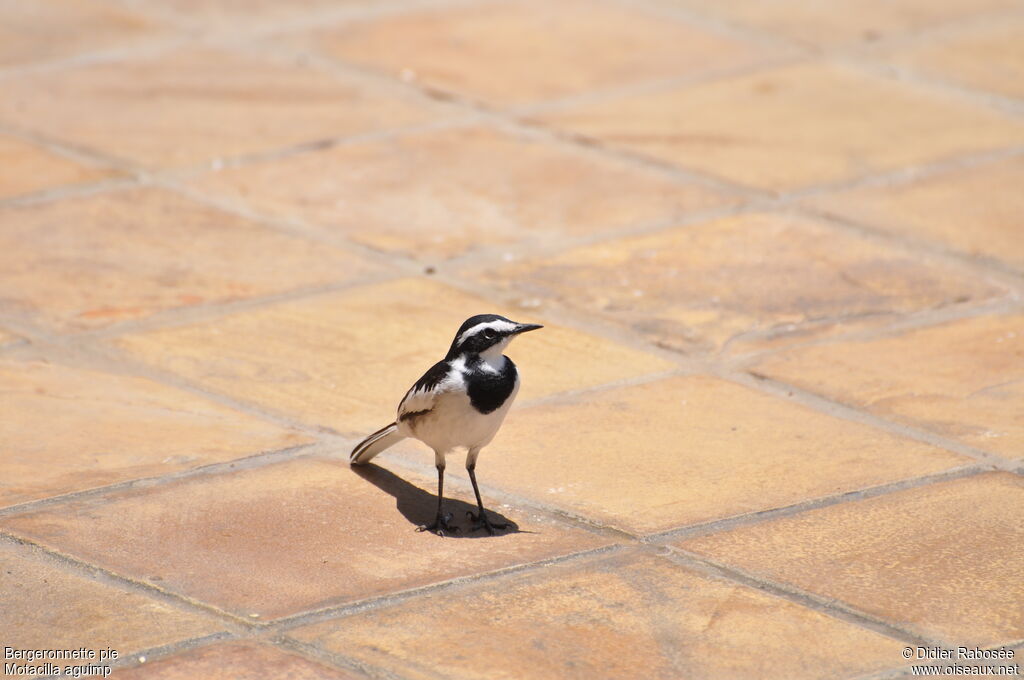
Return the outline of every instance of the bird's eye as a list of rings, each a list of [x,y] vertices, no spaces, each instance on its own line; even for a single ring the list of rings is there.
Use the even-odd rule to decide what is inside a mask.
[[[483,334],[485,338],[490,339],[494,338],[496,335],[496,331],[493,329],[488,328],[484,330]]]

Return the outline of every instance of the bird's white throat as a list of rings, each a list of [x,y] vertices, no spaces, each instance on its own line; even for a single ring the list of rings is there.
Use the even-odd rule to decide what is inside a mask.
[[[505,363],[507,359],[504,355],[503,352],[510,342],[512,338],[506,338],[479,354],[484,363],[484,369],[490,371],[497,373],[504,369]]]

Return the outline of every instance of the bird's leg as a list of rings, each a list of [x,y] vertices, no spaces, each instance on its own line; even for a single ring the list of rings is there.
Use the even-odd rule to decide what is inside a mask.
[[[473,529],[485,528],[489,535],[494,535],[496,529],[506,529],[511,525],[507,523],[493,523],[488,520],[482,501],[475,475],[475,455],[473,455],[467,465],[467,470],[469,474],[477,501],[479,512],[475,517],[472,512],[468,510],[467,514],[474,523]]]
[[[458,528],[450,525],[451,514],[443,514],[443,485],[445,465],[444,458],[436,454],[435,456],[438,475],[438,502],[436,516],[434,522],[428,525],[418,526],[417,531],[429,531],[435,533],[440,536],[444,536],[446,531],[450,534],[457,533]]]

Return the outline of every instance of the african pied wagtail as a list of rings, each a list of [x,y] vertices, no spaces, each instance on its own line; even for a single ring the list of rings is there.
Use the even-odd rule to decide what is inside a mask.
[[[466,464],[479,508],[479,515],[472,518],[476,528],[483,527],[492,535],[495,528],[506,528],[507,524],[492,524],[486,517],[475,475],[476,461],[481,448],[490,443],[500,427],[518,391],[519,377],[515,364],[502,353],[514,337],[523,332],[539,329],[541,325],[517,323],[498,315],[484,314],[468,318],[459,329],[445,358],[429,369],[412,387],[399,404],[396,421],[370,435],[356,446],[350,456],[351,465],[364,464],[389,447],[408,437],[417,439],[434,449],[438,478],[438,507],[434,523],[419,528],[443,535],[454,530],[449,524],[451,516],[442,512],[445,455],[457,447],[468,448]]]

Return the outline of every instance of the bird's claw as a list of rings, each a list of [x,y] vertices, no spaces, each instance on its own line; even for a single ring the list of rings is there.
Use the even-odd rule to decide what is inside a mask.
[[[459,532],[459,528],[451,525],[452,514],[438,514],[435,518],[434,522],[428,525],[424,525],[418,526],[416,530],[420,532],[428,531],[442,537],[446,535],[446,531],[450,536]]]
[[[485,512],[481,511],[479,514],[475,514],[471,511],[467,511],[467,517],[474,523],[470,530],[476,530],[483,528],[491,535],[495,535],[495,530],[504,530],[510,527],[511,523],[497,523],[489,521]]]

